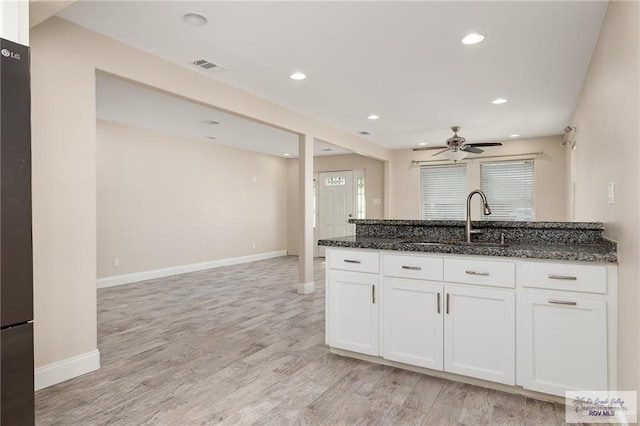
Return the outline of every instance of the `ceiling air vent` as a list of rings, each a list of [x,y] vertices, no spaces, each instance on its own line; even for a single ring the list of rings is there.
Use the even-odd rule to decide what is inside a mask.
[[[200,121],[201,124],[211,125],[212,126],[220,124],[219,122],[212,120],[203,120],[205,121]]]
[[[225,68],[210,61],[206,59],[198,59],[194,61],[193,60],[192,64],[205,71],[210,72],[219,72],[227,70]]]
[[[368,131],[359,131],[358,134],[363,135],[371,135],[372,133]]]

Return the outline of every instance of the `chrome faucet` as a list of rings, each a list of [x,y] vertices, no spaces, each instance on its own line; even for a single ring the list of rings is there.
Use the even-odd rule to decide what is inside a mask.
[[[466,242],[469,243],[473,240],[471,238],[473,234],[481,233],[482,231],[477,229],[473,229],[472,227],[470,215],[471,215],[471,200],[474,194],[478,194],[481,196],[485,215],[490,215],[491,211],[488,204],[486,196],[484,192],[480,190],[474,190],[469,194],[467,199],[466,214],[466,221],[465,230]]]

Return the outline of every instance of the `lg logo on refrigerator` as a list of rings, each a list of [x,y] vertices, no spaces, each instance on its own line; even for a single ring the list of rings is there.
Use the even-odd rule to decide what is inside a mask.
[[[2,49],[0,52],[4,57],[9,57],[15,59],[20,60],[20,54],[11,52],[7,49]]]

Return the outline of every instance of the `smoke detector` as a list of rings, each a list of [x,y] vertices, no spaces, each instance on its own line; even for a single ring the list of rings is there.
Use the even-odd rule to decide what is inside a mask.
[[[225,68],[212,62],[212,61],[203,58],[192,61],[191,63],[195,66],[208,73],[214,73],[223,71],[227,71]]]

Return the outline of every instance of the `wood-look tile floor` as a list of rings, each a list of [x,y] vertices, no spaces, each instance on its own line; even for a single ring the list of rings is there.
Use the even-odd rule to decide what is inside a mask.
[[[167,425],[256,424],[401,425],[562,424],[565,419],[563,406],[330,354],[324,343],[324,262],[317,260],[315,264],[316,292],[310,295],[297,295],[297,257],[284,257],[98,290],[98,341],[102,366],[100,370],[36,392],[36,421],[38,425]]]

